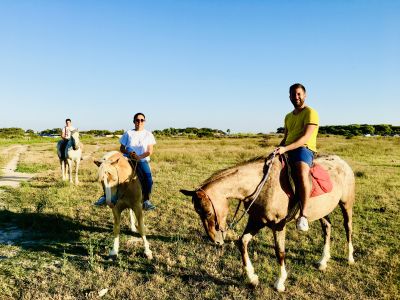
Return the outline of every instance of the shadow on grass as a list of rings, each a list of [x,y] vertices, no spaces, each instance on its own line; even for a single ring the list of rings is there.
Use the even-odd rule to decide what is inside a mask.
[[[85,246],[80,240],[81,232],[85,231],[90,232],[109,232],[106,228],[85,225],[81,222],[62,215],[26,212],[17,213],[6,210],[0,210],[0,243],[15,244],[26,250],[42,252],[41,251],[49,252],[58,257],[62,257],[64,253],[74,255],[89,255]]]

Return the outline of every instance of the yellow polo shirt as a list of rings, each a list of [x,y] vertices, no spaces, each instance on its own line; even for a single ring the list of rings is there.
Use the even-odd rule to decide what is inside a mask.
[[[317,152],[316,143],[316,138],[318,133],[319,123],[319,117],[317,112],[313,108],[306,106],[300,113],[296,115],[291,112],[286,115],[284,123],[285,124],[285,128],[287,132],[287,137],[284,145],[288,145],[299,139],[303,135],[304,131],[306,125],[310,124],[317,125],[317,127],[314,131],[310,138],[305,144],[306,147],[315,152]]]

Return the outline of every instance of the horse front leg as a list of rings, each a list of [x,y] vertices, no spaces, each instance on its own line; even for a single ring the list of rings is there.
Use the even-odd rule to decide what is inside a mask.
[[[66,178],[66,170],[65,161],[60,159],[61,174],[63,182]]]
[[[250,216],[244,232],[242,236],[239,241],[239,246],[241,254],[244,272],[246,273],[248,279],[250,284],[254,287],[258,286],[259,281],[258,276],[255,274],[253,265],[252,264],[248,252],[248,245],[251,240],[253,236],[255,236],[258,232],[264,226],[260,223],[252,221],[251,216]]]
[[[133,211],[134,210],[130,209],[129,210],[130,219],[131,231],[136,233],[137,232],[138,232],[137,226],[137,222]]]
[[[120,227],[121,213],[115,206],[112,210],[114,219],[113,234],[114,240],[113,244],[113,248],[110,252],[109,255],[112,256],[118,256],[119,248],[119,239]]]
[[[286,280],[287,276],[287,274],[285,266],[285,243],[286,227],[284,226],[282,230],[276,231],[278,230],[273,230],[273,234],[275,243],[275,252],[278,263],[280,267],[280,270],[279,275],[277,279],[274,284],[275,289],[280,292],[282,292],[286,289],[284,284]]]
[[[327,262],[328,262],[331,256],[330,254],[330,250],[331,230],[331,224],[330,220],[328,216],[326,216],[322,218],[321,217],[320,221],[322,229],[324,236],[324,246],[323,250],[322,257],[318,262],[318,267],[321,271],[325,270],[327,266]]]
[[[135,205],[134,210],[135,215],[138,222],[137,231],[140,235],[143,241],[144,247],[144,253],[147,258],[147,259],[151,260],[153,257],[152,252],[150,249],[150,247],[145,234],[145,227],[143,213],[142,206],[142,202],[140,201]]]
[[[72,183],[73,183],[72,178],[72,160],[70,159],[67,160],[68,166],[69,182]]]

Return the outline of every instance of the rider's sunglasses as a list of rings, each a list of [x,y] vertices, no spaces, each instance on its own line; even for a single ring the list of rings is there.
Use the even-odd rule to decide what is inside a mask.
[[[145,122],[145,119],[135,119],[134,122],[141,123]]]

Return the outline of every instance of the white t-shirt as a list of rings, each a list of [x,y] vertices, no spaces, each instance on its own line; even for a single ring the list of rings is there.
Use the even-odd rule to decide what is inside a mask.
[[[120,144],[124,146],[128,152],[134,151],[137,155],[141,155],[147,151],[149,145],[153,145],[157,143],[156,142],[154,136],[151,132],[144,129],[139,131],[133,129],[126,131],[120,139]],[[150,157],[148,156],[140,160],[143,161],[149,161]],[[128,156],[126,153],[124,156]]]
[[[75,130],[76,129],[72,126],[68,126],[70,127],[65,126],[63,130],[64,132],[65,139],[70,139],[71,137],[71,131]]]

